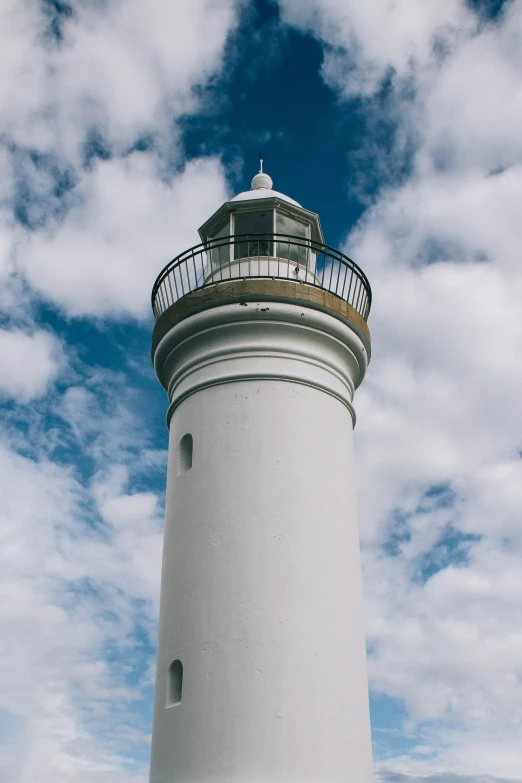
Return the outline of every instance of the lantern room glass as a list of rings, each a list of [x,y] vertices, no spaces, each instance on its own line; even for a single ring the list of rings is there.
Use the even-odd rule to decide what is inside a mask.
[[[272,262],[278,261],[277,276],[282,272],[281,262],[285,262],[290,268],[287,275],[292,279],[301,277],[306,269],[305,279],[310,272],[315,277],[318,256],[311,246],[312,225],[305,217],[297,216],[279,205],[269,207],[253,206],[249,209],[234,209],[225,217],[208,233],[207,238],[213,245],[208,252],[210,263],[205,274],[207,280],[215,273],[219,272],[219,279],[238,277],[245,274],[245,269],[241,264],[241,259],[257,260],[257,267],[248,266],[248,275],[261,276],[273,274]]]
[[[222,244],[210,249],[211,265],[212,271],[222,266],[230,261],[230,246],[228,242]],[[229,216],[224,223],[211,233],[208,238],[211,240],[216,240],[223,239],[230,236],[232,232],[230,225],[231,221]]]
[[[258,238],[254,235],[264,234],[273,235],[274,231],[274,211],[271,209],[248,211],[235,213],[233,217],[234,227],[233,232],[235,236],[242,235],[251,235],[243,240],[236,242],[234,246],[234,259],[249,257],[266,256],[273,256],[273,241],[268,237]]]
[[[276,234],[278,235],[277,248],[277,257],[291,261],[313,271],[316,264],[316,257],[306,240],[310,238],[311,229],[310,224],[276,210]],[[284,236],[296,238],[301,241],[285,240]]]

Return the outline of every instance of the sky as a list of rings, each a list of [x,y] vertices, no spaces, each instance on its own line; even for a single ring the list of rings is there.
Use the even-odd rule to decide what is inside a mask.
[[[261,146],[275,187],[319,214],[327,243],[347,253],[364,269],[372,285],[372,363],[356,397],[357,425],[355,435],[375,776],[378,783],[495,783],[522,780],[522,321],[520,305],[522,294],[522,0],[174,0],[3,0],[0,6],[0,662],[0,780],[11,783],[145,783],[148,777],[167,446],[166,398],[153,373],[150,357],[152,283],[167,261],[198,241],[197,229],[226,199],[250,186]]]

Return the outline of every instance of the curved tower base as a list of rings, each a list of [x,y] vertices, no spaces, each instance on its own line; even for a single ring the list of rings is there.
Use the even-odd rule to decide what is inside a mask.
[[[369,344],[363,329],[338,313],[287,301],[212,301],[210,308],[204,291],[187,314],[173,308],[163,318],[154,356],[157,375],[169,393],[170,442],[151,774],[151,783],[314,781],[338,783],[371,783],[372,771],[359,550],[352,447],[353,394],[367,367]]]

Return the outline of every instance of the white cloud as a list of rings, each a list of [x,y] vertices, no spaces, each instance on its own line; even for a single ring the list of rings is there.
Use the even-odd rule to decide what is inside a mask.
[[[450,156],[451,167],[456,170],[477,167],[481,173],[520,163],[521,141],[517,129],[522,116],[522,90],[520,84],[520,75],[522,68],[522,16],[519,2],[506,3],[501,23],[482,30],[480,34],[466,40],[444,64],[434,81],[426,85],[425,114],[422,118],[425,155]]]
[[[101,450],[96,464],[107,477],[98,476],[92,488],[78,479],[82,459],[90,453],[81,431],[72,450],[74,470],[62,458],[60,466],[43,455],[24,456],[0,442],[0,536],[1,540],[0,597],[2,636],[0,651],[0,721],[7,744],[0,743],[0,778],[21,783],[50,780],[143,783],[147,772],[131,759],[140,745],[146,754],[149,726],[140,700],[150,701],[150,648],[155,640],[161,559],[162,523],[158,498],[151,492],[129,492],[130,470],[110,456],[114,466],[109,468]],[[35,437],[35,430],[50,431],[39,412],[34,413],[31,442],[22,444],[27,452],[42,451],[43,438]],[[90,413],[90,431],[106,427],[105,401],[100,397]],[[141,438],[135,423],[135,433],[117,453],[121,460],[129,459],[131,449],[139,453]],[[129,421],[121,409],[112,408],[113,433],[118,423],[125,429]],[[67,429],[62,430],[61,449],[67,446]],[[142,643],[135,629],[142,629],[149,641]],[[115,396],[123,397],[123,388],[116,387]],[[133,473],[142,464],[138,456]],[[55,450],[51,436],[49,450]]]
[[[55,379],[64,362],[63,350],[60,342],[50,333],[40,330],[29,334],[23,331],[15,329],[0,329],[0,393],[22,403],[27,402],[45,393],[51,381]]]
[[[195,232],[188,229],[203,221],[226,197],[225,177],[217,159],[200,158],[185,164],[180,147],[180,119],[204,107],[206,85],[224,64],[226,40],[236,26],[241,0],[184,0],[170,5],[158,0],[148,3],[146,12],[137,0],[90,3],[77,0],[58,12],[53,5],[27,0],[21,3],[10,0],[1,8],[2,30],[1,62],[4,76],[0,90],[0,172],[3,176],[0,197],[0,272],[4,277],[4,306],[11,309],[17,305],[13,292],[23,279],[41,296],[70,315],[110,315],[142,318],[148,312],[147,299],[154,277],[176,252],[198,240]]]
[[[150,312],[150,293],[154,281],[164,265],[176,254],[200,241],[195,229],[226,199],[223,172],[218,160],[201,158],[188,163],[182,173],[168,183],[159,179],[152,157],[145,153],[136,152],[124,159],[99,162],[92,172],[85,174],[78,188],[79,201],[62,220],[49,223],[46,229],[30,235],[19,253],[19,265],[33,289],[71,315],[128,316],[142,318]]]
[[[458,40],[475,27],[475,21],[462,0],[441,0],[436,3],[426,3],[421,0],[373,0],[364,3],[342,0],[278,0],[284,21],[317,36],[326,46],[323,74],[328,82],[347,96],[359,94],[370,95],[378,89],[383,79],[391,72],[398,79],[416,77],[425,69],[432,66],[437,46],[442,40],[446,46]]]
[[[69,5],[70,13],[58,13],[35,0],[8,0],[2,4],[2,72],[4,76],[0,90],[0,104],[7,134],[19,144],[64,155],[68,159],[77,160],[88,126],[98,127],[111,143],[119,147],[131,144],[139,135],[165,128],[163,123],[197,106],[193,88],[206,82],[222,65],[226,38],[235,25],[238,2],[234,0],[178,0],[175,5],[153,0],[147,4],[147,12],[137,0],[110,0],[101,4],[76,0]],[[53,30],[60,30],[60,40],[54,40]]]

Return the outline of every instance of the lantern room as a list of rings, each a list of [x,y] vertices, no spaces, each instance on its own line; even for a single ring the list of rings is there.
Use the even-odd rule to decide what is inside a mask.
[[[253,177],[251,190],[239,194],[221,206],[198,230],[203,243],[208,246],[209,264],[207,271],[207,282],[218,269],[223,274],[223,267],[229,267],[231,277],[238,276],[236,267],[241,260],[250,259],[257,262],[257,273],[272,275],[274,264],[294,264],[296,271],[294,277],[301,279],[314,275],[316,256],[313,247],[316,243],[323,244],[323,236],[318,215],[303,208],[298,202],[273,189],[273,182],[269,175],[263,172],[261,162],[261,171]]]

